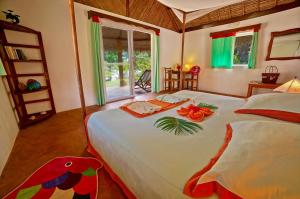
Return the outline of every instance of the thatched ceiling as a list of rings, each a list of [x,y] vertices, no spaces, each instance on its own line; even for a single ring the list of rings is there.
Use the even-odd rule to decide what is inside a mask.
[[[186,24],[186,28],[188,31],[191,30],[213,26],[220,24],[224,24],[227,20],[228,23],[233,22],[237,19],[244,20],[242,19],[252,18],[280,11],[282,9],[296,6],[300,6],[300,0],[247,0],[240,3],[233,4],[208,13],[208,14],[198,18],[191,21]],[[269,12],[273,10],[275,12]]]
[[[181,32],[183,24],[174,13],[171,8],[168,7],[156,0],[74,0],[76,2],[94,7],[142,21],[161,27],[169,29],[177,32]],[[207,14],[186,23],[186,30],[189,31],[233,22],[261,16],[300,6],[300,0],[245,0],[245,1],[226,6],[212,11]],[[193,13],[187,13],[188,15]]]
[[[104,49],[107,50],[112,50],[119,49],[127,51],[128,49],[128,35],[127,31],[111,28],[107,27],[103,27],[102,31],[103,37],[103,41]],[[135,51],[150,51],[151,47],[151,39],[150,34],[134,31],[133,36],[133,46]]]
[[[128,8],[126,5],[126,0],[75,0],[75,2],[81,3],[87,5],[125,16],[152,24],[168,29],[176,31],[179,31],[181,24],[180,20],[177,18],[170,8],[167,7],[156,0],[128,0]],[[129,10],[127,12],[126,6]]]

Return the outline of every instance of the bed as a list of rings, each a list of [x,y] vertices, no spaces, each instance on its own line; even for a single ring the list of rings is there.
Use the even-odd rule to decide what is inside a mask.
[[[208,118],[199,124],[204,128],[196,134],[188,136],[178,136],[164,133],[153,125],[156,120],[164,116],[172,116],[181,117],[176,114],[176,108],[144,118],[136,118],[124,111],[117,109],[97,112],[91,115],[87,123],[87,128],[89,140],[91,145],[127,187],[137,198],[148,199],[182,199],[191,197],[184,194],[183,191],[185,184],[190,177],[206,165],[216,154],[224,142],[224,138],[226,133],[226,124],[236,121],[249,120],[274,120],[265,117],[250,115],[240,115],[233,112],[245,104],[245,99],[224,96],[192,91],[179,91],[175,95],[187,97],[194,100],[212,104],[218,107],[213,116]],[[215,194],[209,198],[218,198]],[[193,101],[188,101],[183,106],[191,103]]]

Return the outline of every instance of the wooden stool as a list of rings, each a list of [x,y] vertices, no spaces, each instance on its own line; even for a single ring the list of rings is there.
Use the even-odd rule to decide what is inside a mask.
[[[200,68],[199,66],[194,66],[189,72],[185,72],[183,75],[183,89],[194,90],[198,90],[198,85],[199,81],[198,83],[199,78]],[[187,79],[186,76],[189,76]]]
[[[179,90],[180,88],[180,71],[176,71],[172,70],[171,75],[172,73],[172,90]],[[175,74],[175,78],[174,76]],[[175,86],[176,84],[176,88]]]
[[[164,71],[164,90],[171,90],[172,88],[172,69],[170,68],[166,68],[165,66]]]
[[[170,68],[164,68],[164,89],[167,90],[171,91],[172,90],[179,90],[180,84],[180,71],[173,70]]]

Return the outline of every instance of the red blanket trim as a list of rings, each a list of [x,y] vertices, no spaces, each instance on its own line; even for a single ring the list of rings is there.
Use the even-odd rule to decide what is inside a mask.
[[[211,169],[221,156],[227,147],[232,137],[232,129],[230,125],[228,123],[226,133],[223,145],[221,147],[216,155],[210,161],[207,165],[198,172],[191,177],[185,185],[184,190],[183,192],[187,195],[191,197],[196,198],[208,197],[215,193],[219,196],[220,199],[241,199],[241,198],[228,190],[216,182],[214,181],[206,183],[201,184],[197,184],[198,181],[202,175]]]
[[[171,109],[181,105],[188,101],[189,101],[189,99],[183,100],[185,101],[179,102],[174,104],[153,99],[154,100],[148,100],[148,102],[149,102],[156,105],[160,106],[163,108],[159,111],[157,111],[153,113],[143,114],[138,113],[131,110],[127,107],[129,105],[124,105],[120,107],[120,109],[130,114],[135,117],[140,118],[148,117],[149,116],[163,112]]]
[[[300,113],[296,113],[284,111],[277,110],[259,109],[238,109],[240,110],[236,110],[235,113],[248,114],[252,114],[264,116],[273,118],[286,121],[300,123]]]
[[[103,159],[101,156],[94,148],[90,143],[88,132],[87,124],[89,117],[90,119],[91,114],[87,116],[86,117],[84,121],[85,129],[87,140],[87,151],[94,156],[103,163],[103,166],[104,168],[108,173],[112,179],[114,181],[118,184],[121,189],[128,199],[136,199],[136,196],[129,190],[125,184],[120,178],[110,167]]]

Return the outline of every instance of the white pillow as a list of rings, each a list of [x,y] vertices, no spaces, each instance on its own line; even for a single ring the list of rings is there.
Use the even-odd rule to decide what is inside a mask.
[[[300,123],[300,94],[282,93],[269,93],[265,94],[255,95],[249,98],[246,104],[238,110],[235,111],[236,113],[253,114],[265,116],[287,121]]]
[[[208,183],[216,182],[232,193],[245,199],[264,199],[268,198],[293,199],[300,198],[300,125],[288,123],[265,121],[244,121],[231,124],[232,130],[232,138],[226,149],[221,156],[210,170],[200,177],[196,186],[200,189]]]

